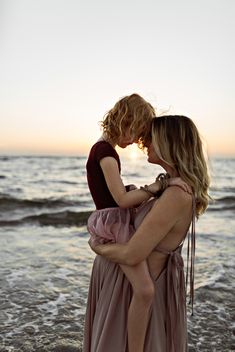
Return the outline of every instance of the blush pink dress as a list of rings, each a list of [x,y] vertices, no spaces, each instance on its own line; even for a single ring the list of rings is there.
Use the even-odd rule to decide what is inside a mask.
[[[127,316],[132,294],[131,286],[118,264],[113,263],[100,256],[96,256],[93,266],[88,296],[85,322],[83,352],[128,352],[127,339]],[[155,295],[145,341],[144,352],[184,352],[188,350],[187,343],[186,291],[185,287],[184,264],[181,254],[182,244],[173,251],[168,252],[160,248],[154,249],[168,255],[167,265],[155,281]],[[133,213],[128,209],[115,208],[96,210],[88,220],[88,229],[91,235],[91,241],[98,243],[115,242],[122,243],[128,241],[145,216],[151,208],[155,200],[151,200],[139,207],[133,221]],[[193,210],[191,238],[191,260],[193,264],[195,247],[194,214]],[[193,265],[191,266],[190,279],[191,285],[191,294],[193,294]]]

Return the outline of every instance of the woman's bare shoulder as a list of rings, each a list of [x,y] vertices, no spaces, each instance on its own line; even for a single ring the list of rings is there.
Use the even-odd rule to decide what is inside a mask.
[[[191,201],[192,199],[192,194],[189,193],[185,191],[179,186],[174,185],[167,188],[166,191],[171,194],[178,199],[184,201]]]
[[[188,193],[178,186],[176,186],[174,185],[167,188],[159,199],[159,201],[170,204],[168,203],[170,203],[175,206],[181,208],[187,207],[191,205],[192,203],[192,194]]]

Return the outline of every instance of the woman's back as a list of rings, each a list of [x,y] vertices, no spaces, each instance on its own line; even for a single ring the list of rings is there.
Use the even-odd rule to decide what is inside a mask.
[[[181,213],[177,222],[173,226],[168,233],[158,245],[154,251],[149,255],[148,260],[149,267],[151,274],[153,278],[157,278],[164,268],[165,268],[169,253],[175,251],[181,244],[184,240],[188,232],[190,225],[192,221],[192,216],[196,216],[193,213],[193,200],[192,195],[185,192],[178,187],[173,186],[170,191],[174,193],[175,198],[175,202],[184,202],[184,207]],[[158,217],[157,210],[154,216]],[[154,212],[154,208],[150,211]]]

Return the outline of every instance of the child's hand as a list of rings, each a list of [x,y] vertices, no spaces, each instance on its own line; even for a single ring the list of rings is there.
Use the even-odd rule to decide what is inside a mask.
[[[190,186],[179,177],[174,177],[176,178],[170,178],[168,179],[169,185],[170,186],[177,186],[179,187],[184,191],[190,194],[192,194],[192,190],[191,186]]]
[[[125,187],[127,192],[134,190],[138,189],[137,188],[136,185],[132,184],[127,185]]]

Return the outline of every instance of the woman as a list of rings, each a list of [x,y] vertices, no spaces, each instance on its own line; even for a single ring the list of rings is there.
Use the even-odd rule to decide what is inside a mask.
[[[164,116],[153,119],[152,128],[152,142],[148,149],[148,162],[161,165],[171,177],[179,177],[192,187],[193,196],[178,187],[169,187],[155,202],[147,215],[144,209],[137,214],[135,224],[138,229],[130,240],[124,244],[98,245],[93,248],[98,255],[92,274],[93,280],[90,290],[90,312],[95,309],[97,313],[94,317],[96,329],[100,324],[100,330],[96,332],[99,342],[94,351],[114,352],[127,351],[126,334],[126,313],[128,309],[131,296],[130,286],[118,267],[115,263],[132,266],[137,265],[144,260],[148,261],[149,268],[154,284],[155,292],[150,319],[145,341],[144,352],[168,352],[172,351],[183,352],[187,350],[186,303],[183,266],[181,251],[182,245],[192,221],[191,264],[191,297],[193,303],[193,269],[195,242],[194,235],[194,219],[205,211],[208,203],[208,194],[209,180],[206,163],[203,154],[201,141],[197,129],[192,121],[187,117],[175,115],[177,116]]]
[[[159,180],[148,186],[148,189],[134,189],[127,191],[122,181],[120,173],[121,165],[119,157],[116,150],[116,146],[123,148],[135,142],[140,145],[145,138],[150,132],[152,119],[154,116],[154,110],[152,106],[136,93],[131,95],[121,98],[105,116],[102,122],[103,133],[101,137],[92,147],[86,164],[88,184],[92,197],[96,206],[96,211],[92,213],[89,219],[87,228],[91,235],[90,241],[96,243],[102,243],[112,242],[123,243],[127,242],[135,230],[132,223],[131,208],[139,205],[144,201],[149,200],[153,195],[166,185],[163,180]],[[154,293],[154,286],[148,268],[147,262],[144,261],[134,266],[121,265],[121,269],[125,274],[132,287],[132,297],[129,308],[127,320],[128,352],[143,352],[146,332],[149,319],[149,315]],[[185,188],[180,178],[171,178],[168,185],[177,185]],[[90,345],[91,341],[87,341],[85,351],[90,350]]]

